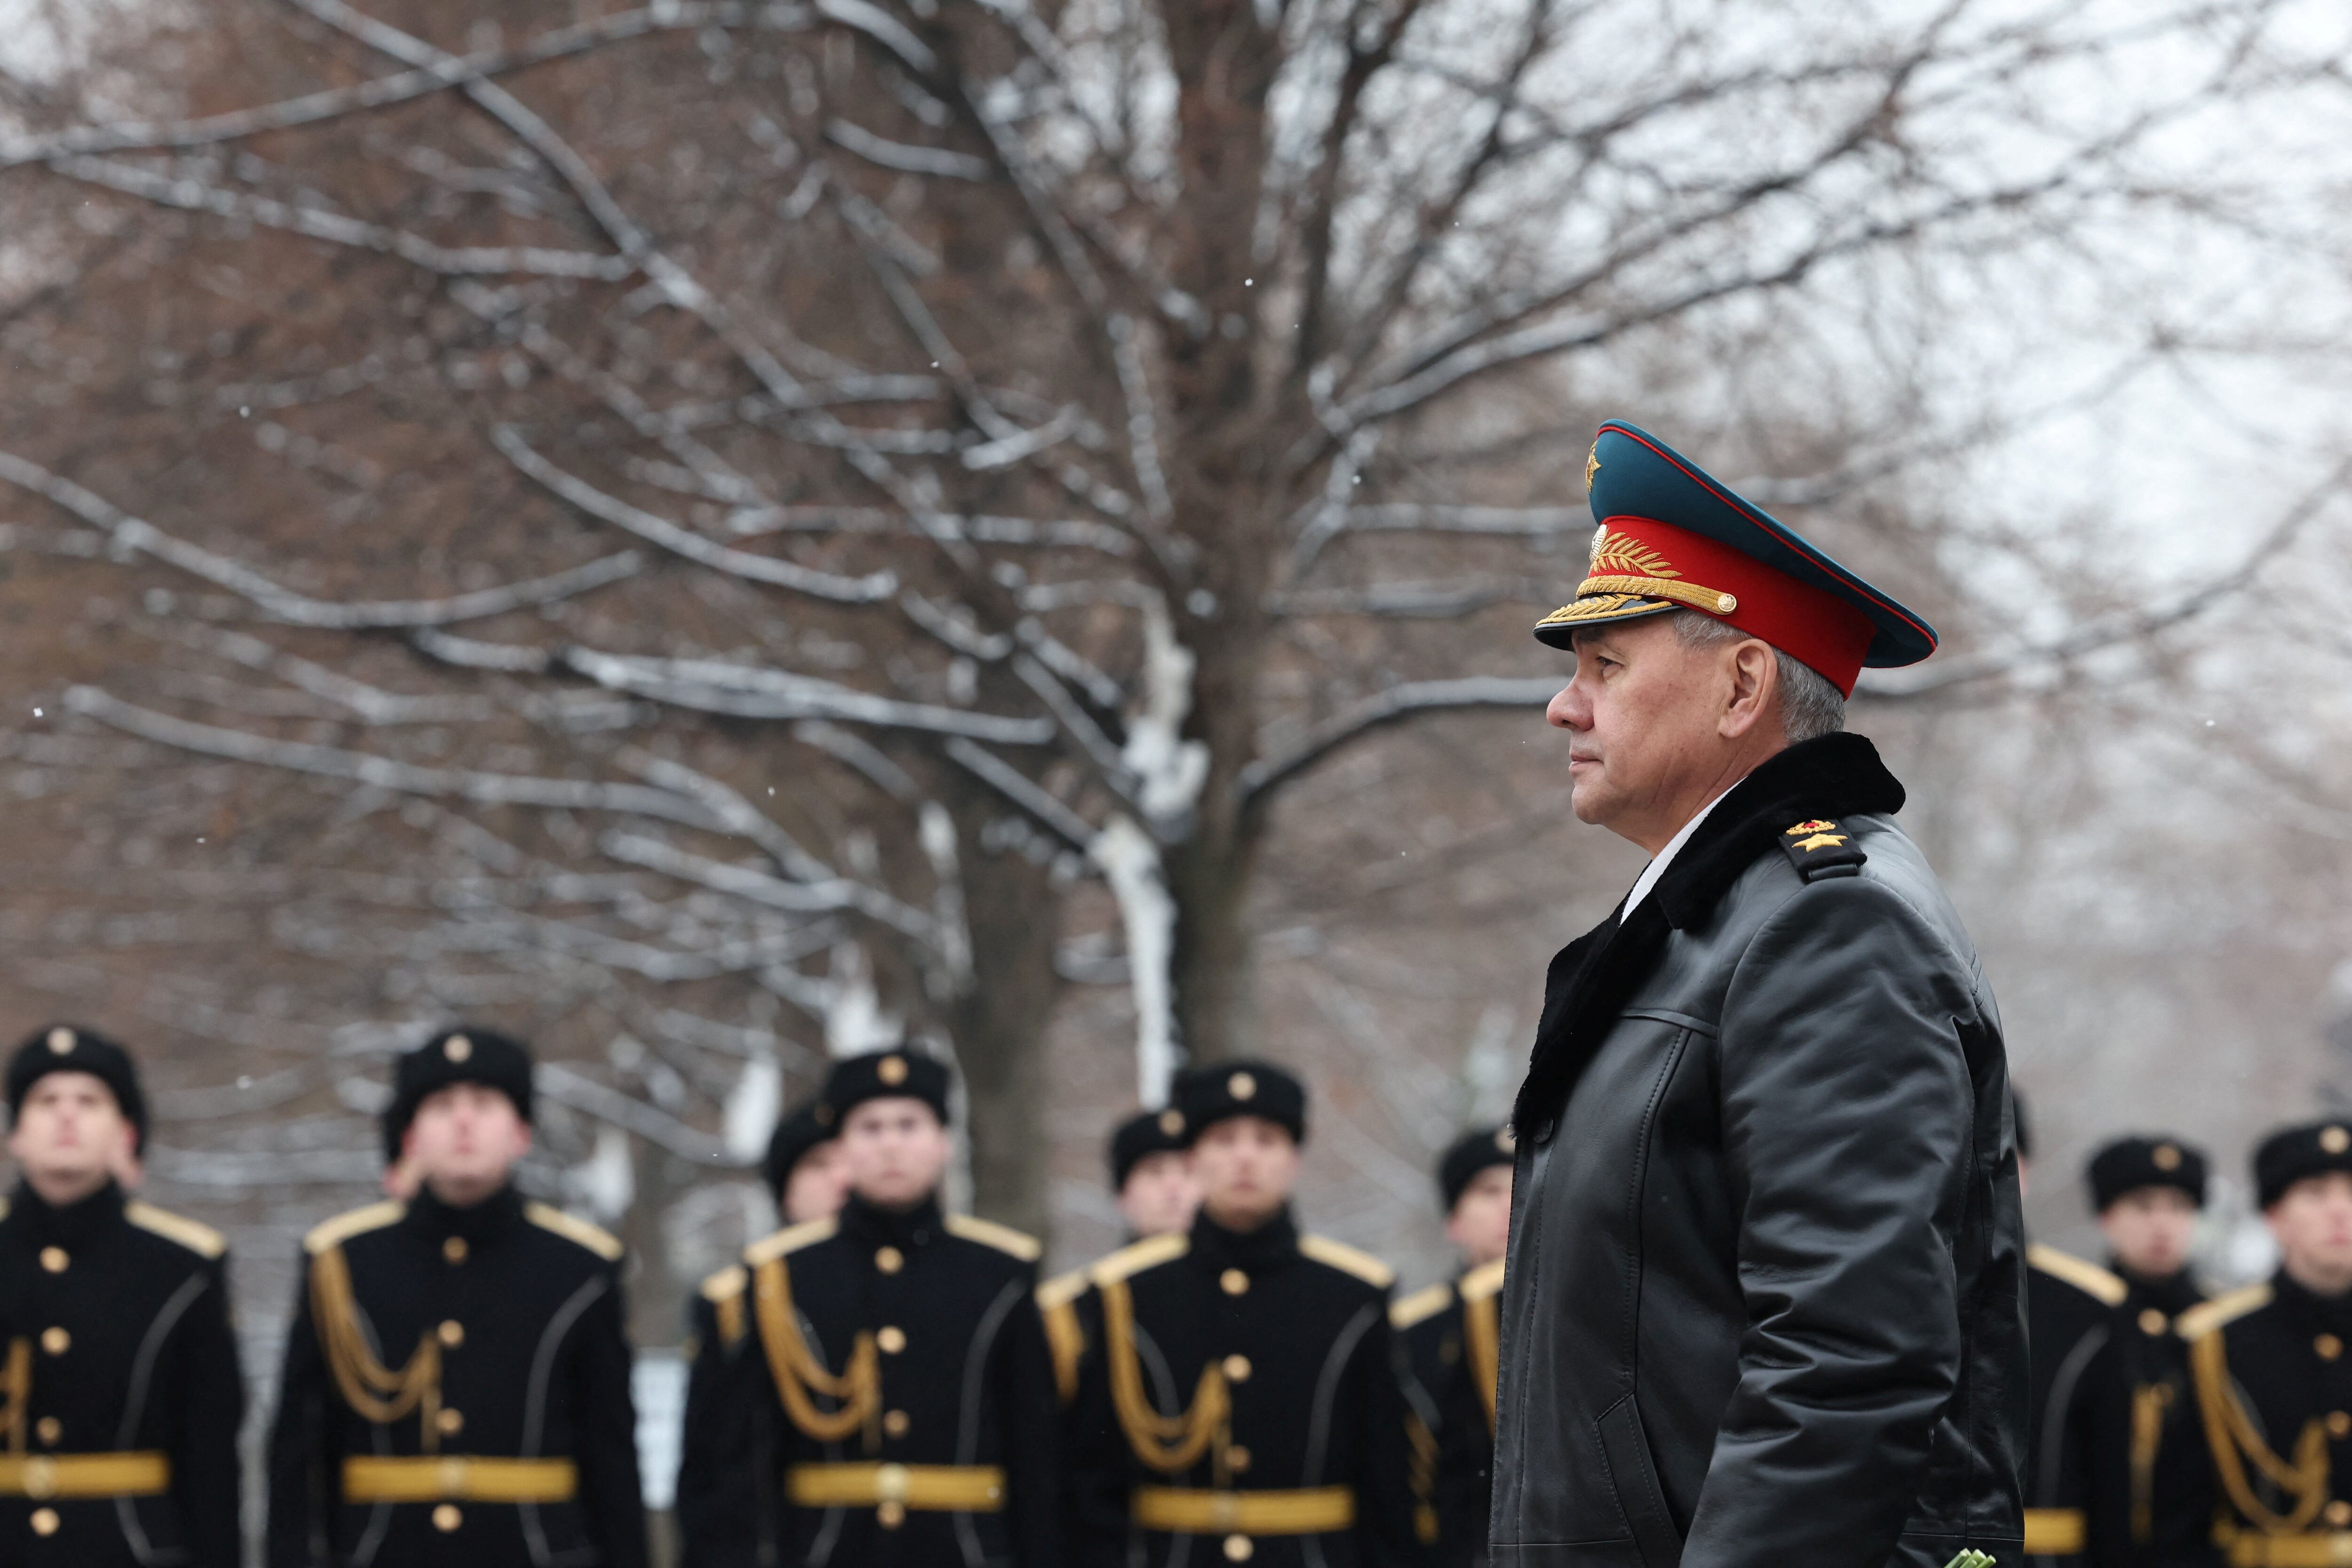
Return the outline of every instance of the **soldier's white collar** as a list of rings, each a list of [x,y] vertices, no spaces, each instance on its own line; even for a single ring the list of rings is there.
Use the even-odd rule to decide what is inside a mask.
[[[1674,859],[1709,814],[1731,791],[1727,788],[1693,816],[1643,870],[1625,900],[1621,921],[1627,918],[1661,879]]]

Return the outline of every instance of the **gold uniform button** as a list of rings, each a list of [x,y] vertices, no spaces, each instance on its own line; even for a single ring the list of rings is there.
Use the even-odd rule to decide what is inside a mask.
[[[885,1435],[893,1438],[903,1437],[910,1428],[910,1418],[904,1410],[891,1410],[883,1416],[882,1428]]]
[[[53,1326],[44,1330],[40,1337],[40,1342],[43,1351],[53,1356],[61,1356],[69,1349],[72,1337],[66,1329],[60,1326]]]
[[[906,1514],[905,1504],[896,1500],[884,1500],[877,1505],[876,1511],[877,1521],[883,1529],[895,1531],[903,1525]]]
[[[44,1507],[35,1510],[30,1517],[30,1524],[35,1534],[45,1538],[56,1534],[60,1526],[60,1517],[55,1509]]]
[[[2329,1502],[2322,1512],[2326,1522],[2331,1526],[2340,1528],[2352,1523],[2352,1503],[2339,1500]]]
[[[876,1253],[874,1261],[877,1268],[884,1275],[897,1275],[904,1267],[904,1256],[897,1247],[885,1246]]]
[[[69,1257],[63,1248],[53,1246],[42,1247],[38,1256],[40,1264],[45,1270],[53,1274],[65,1272],[69,1263]]]
[[[1246,1471],[1251,1464],[1252,1455],[1247,1447],[1236,1445],[1230,1447],[1227,1452],[1227,1462],[1229,1468],[1237,1473]]]
[[[1238,1296],[1246,1292],[1250,1286],[1250,1279],[1245,1272],[1238,1268],[1227,1268],[1221,1273],[1219,1281],[1222,1289],[1228,1295]]]
[[[877,1347],[885,1353],[896,1354],[904,1351],[907,1343],[906,1335],[902,1330],[894,1325],[888,1325],[879,1330],[877,1335]]]
[[[438,1505],[434,1509],[431,1517],[435,1528],[445,1534],[454,1532],[461,1526],[463,1519],[462,1512],[456,1505],[445,1502]]]
[[[1239,1563],[1249,1561],[1254,1554],[1254,1543],[1246,1535],[1234,1534],[1226,1537],[1223,1544],[1223,1553],[1229,1562]]]
[[[2338,1410],[2330,1413],[2326,1419],[2326,1430],[2331,1437],[2340,1439],[2352,1436],[2352,1413]]]
[[[2314,1341],[2315,1352],[2323,1360],[2332,1362],[2339,1358],[2343,1351],[2343,1342],[2338,1337],[2331,1333],[2320,1333]]]
[[[2138,1326],[2145,1335],[2158,1336],[2167,1331],[2169,1322],[2166,1315],[2157,1309],[2149,1308],[2140,1313],[2137,1320]]]
[[[447,1436],[456,1436],[463,1430],[464,1419],[461,1412],[453,1408],[444,1408],[436,1416],[436,1425],[439,1432]]]
[[[449,1265],[457,1265],[465,1262],[468,1255],[468,1245],[463,1237],[452,1236],[445,1239],[441,1248],[444,1258]]]
[[[456,1320],[446,1320],[438,1324],[436,1336],[443,1346],[452,1349],[459,1347],[464,1342],[466,1336],[463,1325]]]
[[[1222,1363],[1222,1369],[1226,1379],[1232,1383],[1246,1382],[1252,1372],[1251,1363],[1245,1356],[1236,1353],[1226,1356]]]
[[[44,1416],[36,1425],[36,1436],[43,1445],[54,1447],[60,1441],[62,1435],[61,1420],[54,1416]]]

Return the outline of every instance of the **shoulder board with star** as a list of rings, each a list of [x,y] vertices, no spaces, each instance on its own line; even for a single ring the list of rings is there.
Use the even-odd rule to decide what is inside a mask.
[[[1170,1233],[1136,1242],[1100,1259],[1087,1270],[1091,1282],[1099,1285],[1121,1281],[1145,1270],[1184,1256],[1189,1250],[1189,1237],[1181,1233]]]
[[[534,1224],[583,1247],[608,1262],[621,1258],[625,1247],[619,1239],[601,1227],[548,1204],[534,1202],[525,1205],[525,1215]]]
[[[132,1225],[171,1241],[205,1258],[218,1258],[227,1250],[226,1237],[213,1227],[140,1201],[126,1204],[123,1215]]]
[[[2034,1244],[2026,1248],[2029,1266],[2060,1279],[2110,1307],[2120,1305],[2129,1295],[2129,1287],[2122,1279],[2103,1268],[2048,1246]]]
[[[944,1217],[945,1229],[961,1238],[986,1246],[1026,1262],[1034,1262],[1042,1256],[1043,1247],[1035,1238],[1008,1226],[971,1215],[950,1215]]]
[[[2182,1340],[2196,1340],[2269,1304],[2274,1292],[2268,1282],[2258,1282],[2234,1289],[2181,1313],[2176,1321],[2176,1331]]]
[[[313,1256],[325,1252],[358,1236],[388,1226],[398,1222],[405,1213],[405,1205],[396,1200],[384,1200],[346,1213],[325,1221],[309,1232],[304,1240],[305,1251]]]
[[[1299,1249],[1304,1256],[1349,1274],[1384,1291],[1394,1284],[1394,1271],[1371,1255],[1328,1237],[1307,1234],[1300,1237]]]
[[[1082,1267],[1044,1281],[1035,1289],[1035,1300],[1041,1310],[1051,1311],[1072,1303],[1093,1284],[1091,1268]]]
[[[699,1295],[711,1304],[719,1344],[730,1349],[744,1338],[746,1326],[745,1295],[750,1277],[748,1269],[739,1262],[705,1278],[699,1288]]]
[[[1808,884],[1819,880],[1858,876],[1868,856],[1853,843],[1853,835],[1833,821],[1810,817],[1782,831],[1777,841],[1799,874]]]
[[[1410,1328],[1437,1315],[1452,1304],[1455,1293],[1452,1282],[1441,1281],[1408,1294],[1392,1303],[1390,1311],[1391,1326],[1399,1331]]]
[[[781,1258],[833,1237],[838,1230],[837,1217],[828,1215],[782,1228],[751,1244],[745,1251],[745,1262],[756,1266]]]
[[[1504,1282],[1506,1262],[1498,1258],[1470,1271],[1463,1277],[1460,1285],[1461,1293],[1465,1301],[1484,1300],[1499,1294]]]

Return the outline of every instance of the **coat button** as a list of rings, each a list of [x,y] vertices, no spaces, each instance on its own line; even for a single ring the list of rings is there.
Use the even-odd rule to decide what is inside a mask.
[[[42,1331],[40,1340],[42,1350],[53,1356],[62,1356],[70,1347],[71,1336],[66,1329],[60,1326],[52,1326]]]
[[[2339,1500],[2329,1502],[2322,1512],[2326,1522],[2331,1526],[2340,1528],[2352,1524],[2352,1503]]]
[[[431,1518],[435,1528],[444,1533],[455,1532],[462,1523],[462,1512],[456,1505],[445,1502],[436,1506],[432,1512]]]
[[[1245,1447],[1236,1445],[1229,1447],[1226,1457],[1227,1467],[1236,1473],[1247,1471],[1253,1458],[1250,1450]]]
[[[1226,1268],[1220,1276],[1219,1282],[1222,1289],[1228,1295],[1238,1296],[1246,1292],[1250,1286],[1250,1279],[1245,1272],[1238,1268]]]
[[[2329,1413],[2326,1419],[2326,1430],[2331,1437],[2341,1439],[2352,1436],[2352,1413],[2338,1410]]]
[[[1236,1353],[1226,1356],[1222,1363],[1222,1369],[1226,1379],[1233,1383],[1246,1382],[1252,1372],[1252,1364],[1245,1356]]]
[[[29,1522],[35,1534],[46,1538],[57,1533],[60,1526],[60,1517],[53,1508],[43,1507],[33,1511]]]
[[[2137,1318],[2138,1326],[2143,1333],[2152,1337],[2162,1335],[2169,1328],[2169,1321],[2162,1311],[2153,1308],[2143,1310]]]
[[[464,1419],[461,1412],[453,1408],[443,1408],[436,1416],[436,1426],[440,1433],[446,1436],[456,1436],[463,1430]]]
[[[877,1521],[882,1529],[894,1531],[901,1527],[905,1520],[906,1510],[904,1504],[896,1500],[884,1500],[877,1505],[876,1511]]]
[[[455,1320],[446,1320],[439,1324],[436,1333],[442,1346],[454,1349],[463,1344],[465,1338],[465,1331],[462,1324]]]
[[[910,1418],[905,1410],[891,1410],[883,1416],[882,1428],[885,1435],[893,1438],[903,1437],[910,1428]]]
[[[65,1272],[69,1263],[68,1254],[62,1248],[53,1246],[42,1247],[38,1255],[41,1267],[47,1271],[55,1274]]]
[[[2323,1332],[2315,1338],[2314,1344],[2315,1352],[2323,1360],[2332,1362],[2339,1358],[2343,1351],[2343,1342],[2336,1335]]]
[[[879,1330],[877,1335],[877,1347],[885,1353],[896,1354],[904,1351],[908,1341],[903,1331],[895,1325],[887,1325]]]
[[[447,1263],[454,1266],[465,1263],[468,1255],[468,1244],[463,1237],[452,1236],[445,1239],[441,1248],[443,1257]]]
[[[1234,1534],[1226,1537],[1223,1544],[1223,1553],[1229,1562],[1241,1563],[1250,1560],[1254,1553],[1254,1543],[1246,1535]]]
[[[874,1262],[878,1271],[886,1275],[896,1275],[903,1268],[905,1260],[902,1253],[894,1247],[885,1246],[876,1252]]]
[[[52,1415],[40,1418],[35,1427],[37,1438],[45,1446],[54,1447],[61,1440],[62,1427],[59,1418]]]

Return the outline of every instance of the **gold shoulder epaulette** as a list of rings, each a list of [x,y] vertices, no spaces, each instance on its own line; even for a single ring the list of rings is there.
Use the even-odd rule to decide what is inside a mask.
[[[1506,1260],[1498,1258],[1472,1270],[1464,1276],[1460,1283],[1460,1289],[1465,1300],[1482,1300],[1498,1295],[1504,1283]]]
[[[626,1248],[620,1239],[603,1228],[546,1203],[533,1202],[526,1205],[525,1215],[531,1222],[591,1251],[608,1262],[617,1260]]]
[[[745,1261],[753,1267],[783,1257],[808,1246],[829,1238],[836,1233],[838,1226],[837,1217],[829,1215],[784,1227],[751,1244],[745,1251]]]
[[[992,1247],[1025,1262],[1034,1262],[1042,1256],[1043,1247],[1035,1238],[1011,1227],[971,1215],[951,1215],[945,1216],[945,1226],[949,1232],[961,1238]]]
[[[749,1273],[744,1266],[739,1263],[730,1265],[708,1276],[699,1285],[699,1293],[703,1298],[715,1303],[740,1296],[749,1284]]]
[[[1182,1233],[1169,1233],[1135,1242],[1098,1260],[1087,1271],[1091,1281],[1097,1285],[1123,1280],[1150,1268],[1186,1255],[1189,1249],[1189,1237]]]
[[[1325,1237],[1308,1235],[1300,1237],[1299,1250],[1308,1258],[1353,1275],[1382,1290],[1394,1283],[1394,1271],[1373,1256]]]
[[[1080,1268],[1040,1283],[1035,1291],[1035,1300],[1041,1310],[1050,1311],[1073,1302],[1092,1285],[1092,1278],[1090,1268]]]
[[[400,1221],[405,1211],[405,1204],[394,1200],[384,1200],[341,1215],[322,1223],[310,1231],[303,1241],[306,1252],[315,1257],[359,1235],[384,1227]]]
[[[2180,1313],[2176,1321],[2176,1332],[2184,1340],[2195,1340],[2270,1303],[2273,1290],[2268,1282],[2258,1282],[2234,1289]]]
[[[1449,1282],[1442,1281],[1423,1288],[1396,1300],[1390,1308],[1391,1327],[1399,1331],[1409,1328],[1444,1311],[1454,1301],[1454,1286]]]
[[[2105,1268],[2047,1246],[2035,1244],[2027,1247],[2028,1264],[2065,1282],[2111,1307],[2120,1305],[2127,1297],[2130,1289],[2123,1279]]]
[[[223,1233],[199,1222],[139,1201],[125,1205],[124,1215],[131,1224],[173,1242],[206,1258],[219,1258],[226,1251],[228,1244]]]

